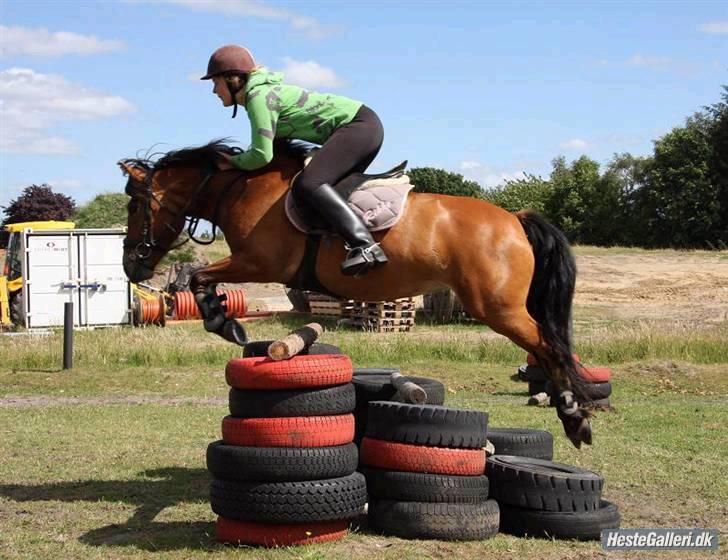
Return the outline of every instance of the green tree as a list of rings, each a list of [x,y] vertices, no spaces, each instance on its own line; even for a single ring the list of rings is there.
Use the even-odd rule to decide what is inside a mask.
[[[711,181],[715,191],[719,206],[719,212],[720,218],[717,224],[714,237],[716,246],[723,248],[728,247],[728,86],[723,86],[722,101],[706,108],[706,112],[713,119],[709,130],[711,147],[711,154],[709,162],[709,170]]]
[[[711,134],[714,122],[705,114],[698,113],[687,119],[685,127],[676,127],[655,143],[654,158],[648,173],[648,183],[644,198],[648,218],[649,232],[648,242],[657,246],[688,247],[704,247],[716,241],[715,235],[723,220],[720,214],[721,207],[716,189],[711,180],[711,161],[713,150]]]
[[[592,226],[589,222],[589,201],[595,199],[596,193],[599,187],[599,164],[586,156],[582,156],[567,166],[565,157],[561,156],[552,161],[553,169],[549,179],[552,185],[551,196],[546,200],[545,209],[547,215],[567,236],[571,242],[583,242],[591,236],[591,230]]]
[[[128,197],[122,193],[104,193],[96,196],[95,198],[79,209],[75,217],[77,227],[84,228],[103,228],[122,227],[126,225],[127,221],[127,208]]]
[[[637,246],[644,244],[647,227],[645,207],[642,201],[648,169],[652,161],[650,157],[636,157],[628,153],[615,154],[601,177],[603,197],[597,204],[598,208],[593,215],[593,219],[598,222],[598,230],[599,244]]]
[[[412,168],[407,173],[412,183],[415,187],[413,192],[419,192],[441,194],[457,196],[466,196],[478,198],[482,198],[484,194],[483,190],[477,182],[464,179],[462,175],[431,167]]]
[[[552,194],[552,183],[534,175],[526,174],[525,178],[507,180],[503,186],[487,190],[484,195],[487,200],[509,211],[514,212],[524,209],[532,209],[543,213],[547,202]]]

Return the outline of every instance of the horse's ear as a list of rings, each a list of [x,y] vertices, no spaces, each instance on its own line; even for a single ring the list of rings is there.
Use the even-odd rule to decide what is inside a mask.
[[[122,160],[117,163],[125,175],[129,175],[133,180],[139,183],[144,183],[147,175],[147,170],[141,168]]]

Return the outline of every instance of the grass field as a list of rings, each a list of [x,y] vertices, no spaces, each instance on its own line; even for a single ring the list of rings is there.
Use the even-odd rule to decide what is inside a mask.
[[[535,558],[603,558],[600,544],[523,539],[502,535],[488,541],[469,543],[403,540],[356,531],[341,542],[307,547],[266,550],[221,546],[214,542],[214,515],[209,508],[205,450],[208,443],[220,438],[220,422],[226,411],[225,361],[240,354],[237,348],[203,332],[198,322],[167,327],[77,332],[74,370],[61,371],[61,336],[0,338],[0,558],[221,558],[304,559]],[[526,386],[512,378],[525,356],[521,350],[477,325],[417,326],[412,333],[394,336],[338,330],[330,320],[323,341],[341,345],[357,366],[398,365],[405,372],[439,378],[448,386],[447,404],[489,411],[491,426],[544,428],[555,435],[555,460],[596,470],[606,478],[604,497],[620,506],[625,527],[716,527],[721,530],[724,548],[728,523],[728,339],[728,321],[697,329],[678,320],[658,323],[625,321],[578,305],[575,315],[576,350],[587,364],[612,366],[615,412],[600,412],[594,421],[595,445],[577,451],[568,443],[553,410],[526,407]],[[304,320],[287,318],[247,323],[252,339],[276,338]],[[642,558],[644,554],[608,556]]]

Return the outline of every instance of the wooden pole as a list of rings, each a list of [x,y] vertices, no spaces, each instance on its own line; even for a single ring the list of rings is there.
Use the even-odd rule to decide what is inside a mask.
[[[391,375],[391,382],[406,402],[414,404],[421,404],[425,403],[427,399],[427,395],[424,389],[418,385],[408,380],[399,373],[393,372]]]
[[[278,361],[291,358],[310,346],[323,332],[323,327],[317,323],[310,323],[292,332],[285,337],[272,343],[268,348],[268,356],[275,361]]]

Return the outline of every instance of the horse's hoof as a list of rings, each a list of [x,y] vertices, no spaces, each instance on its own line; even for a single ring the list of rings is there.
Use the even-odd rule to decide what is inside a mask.
[[[569,415],[563,413],[559,407],[558,414],[563,424],[565,433],[568,438],[577,449],[581,448],[582,443],[588,445],[592,445],[592,432],[588,414],[581,408],[574,413]]]
[[[222,333],[219,333],[225,340],[244,347],[248,341],[247,333],[246,332],[242,325],[232,318],[228,320],[226,320],[222,328]]]
[[[203,319],[203,325],[206,331],[210,332],[217,333],[222,329],[226,321],[225,315],[221,313],[220,314],[216,314],[209,318]]]

